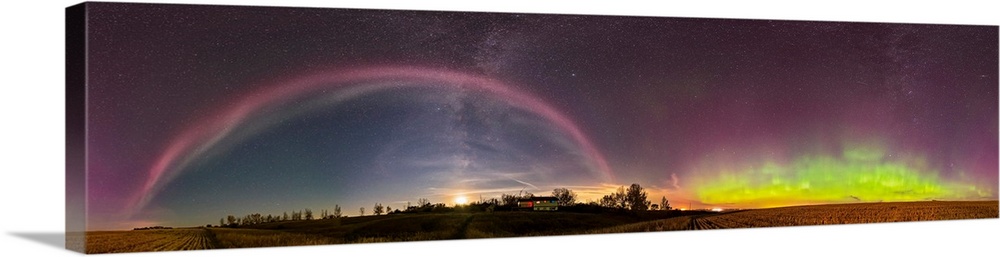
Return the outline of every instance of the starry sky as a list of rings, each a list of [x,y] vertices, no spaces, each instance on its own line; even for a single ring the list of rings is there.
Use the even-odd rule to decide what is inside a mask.
[[[457,196],[475,200],[525,192],[546,195],[559,186],[575,190],[582,202],[597,200],[619,186],[639,182],[655,202],[665,195],[676,208],[748,208],[831,203],[940,200],[994,200],[998,198],[998,27],[976,26],[526,14],[89,3],[88,8],[88,57],[87,206],[88,230],[121,229],[153,225],[186,226],[213,224],[226,215],[276,214],[309,208],[317,212],[339,205],[351,216],[378,203],[398,209],[421,198],[453,205]]]

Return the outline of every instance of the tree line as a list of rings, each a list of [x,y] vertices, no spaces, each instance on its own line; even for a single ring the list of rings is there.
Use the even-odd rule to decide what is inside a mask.
[[[632,184],[627,188],[623,186],[610,194],[603,196],[598,202],[579,203],[575,192],[566,188],[556,188],[549,195],[556,198],[561,210],[586,210],[590,212],[619,211],[645,211],[672,210],[665,196],[661,198],[660,203],[656,204],[650,202],[644,189],[638,184]],[[377,203],[370,209],[373,215],[409,213],[483,212],[504,211],[518,210],[518,201],[530,199],[536,195],[523,191],[516,194],[503,194],[498,198],[481,199],[471,203],[449,207],[442,203],[433,203],[425,198],[419,198],[414,206],[409,201],[401,208],[394,209],[390,206]],[[346,216],[339,205],[335,205],[332,212],[324,209],[316,216],[310,208],[283,213],[279,215],[269,214],[265,216],[259,213],[248,214],[241,217],[230,215],[219,220],[219,227],[235,227],[274,222],[311,220],[320,219],[338,219]],[[358,209],[360,216],[366,216],[366,208],[362,207]]]
[[[267,223],[273,222],[288,221],[313,220],[316,219],[331,219],[343,217],[342,208],[336,204],[332,212],[325,209],[323,209],[319,215],[315,215],[311,209],[307,208],[300,210],[290,212],[284,212],[279,215],[269,214],[265,216],[259,213],[248,214],[241,217],[230,215],[224,218],[220,218],[219,223],[219,227],[234,227]]]
[[[642,211],[651,210],[671,210],[669,203],[665,196],[661,200],[659,204],[651,204],[651,202],[647,200],[647,194],[643,188],[638,184],[632,184],[627,189],[623,186],[618,188],[616,191],[611,194],[603,196],[598,204],[602,207],[611,208],[622,210]]]

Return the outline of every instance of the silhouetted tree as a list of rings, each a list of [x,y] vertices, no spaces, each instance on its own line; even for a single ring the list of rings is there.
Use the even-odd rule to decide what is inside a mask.
[[[564,188],[558,188],[553,190],[552,196],[558,198],[558,206],[571,206],[575,204],[576,200],[577,194],[568,189]]]
[[[448,208],[444,203],[438,203],[431,205],[431,211],[433,212],[447,212],[453,210],[452,208]]]
[[[613,193],[610,195],[606,195],[601,198],[600,202],[600,206],[610,208],[616,208],[618,203],[615,198],[617,194]]]
[[[259,224],[263,222],[263,217],[261,214],[257,213],[252,213],[254,214],[248,214],[243,217],[241,222],[239,223],[242,225],[252,225]]]
[[[234,225],[238,224],[237,222],[237,218],[233,215],[228,215],[226,219],[227,219],[228,223],[226,224],[230,225]]]
[[[621,209],[627,209],[629,208],[628,203],[626,199],[626,193],[625,188],[622,186],[617,189],[617,190],[614,196],[615,196],[616,204],[616,208]]]
[[[629,209],[633,211],[644,211],[648,210],[650,203],[647,199],[647,194],[642,187],[638,184],[633,184],[629,187],[625,196],[625,200],[627,204]]]
[[[503,201],[503,206],[513,207],[517,205],[517,201],[519,200],[519,197],[515,195],[509,194],[502,194],[501,197],[502,203]]]
[[[363,207],[361,207],[359,211],[361,216],[364,216],[365,214],[365,208]]]
[[[373,213],[377,216],[382,214],[384,210],[384,208],[380,203],[376,203],[373,208]]]
[[[617,191],[612,193],[613,194],[603,196],[600,202],[600,206],[610,208],[625,209],[629,206],[626,200],[626,192],[624,186],[617,188]]]
[[[287,212],[284,212],[283,214],[282,221],[288,221],[290,218]]]
[[[338,218],[342,217],[342,213],[341,208],[339,205],[335,205],[334,211],[333,214],[334,217]]]
[[[309,210],[308,208],[304,210],[305,216],[305,220],[312,220],[313,218],[313,213],[310,208]]]
[[[418,208],[420,207],[424,207],[432,205],[431,204],[431,203],[428,199],[424,198],[420,198],[419,200],[418,198],[418,202],[417,204]]]
[[[220,218],[219,225],[220,227],[225,226],[224,218]]]
[[[661,199],[660,204],[660,209],[663,210],[671,210],[671,208],[667,199],[666,199],[664,195]]]
[[[501,205],[501,201],[499,199],[495,198],[491,198],[484,201],[483,200],[483,204],[497,206],[497,205]]]

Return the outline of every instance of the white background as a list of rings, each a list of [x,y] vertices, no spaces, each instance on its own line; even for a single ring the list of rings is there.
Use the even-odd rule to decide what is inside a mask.
[[[995,247],[1000,234],[1000,219],[985,220],[729,230],[548,237],[513,239],[474,240],[226,250],[128,254],[146,256],[308,256],[386,256],[403,255],[468,256],[553,255],[564,256],[635,255],[694,255],[841,256],[845,255],[922,256],[994,256],[999,250]],[[63,249],[62,233],[64,225],[64,25],[64,8],[79,2],[15,0],[6,2],[0,11],[0,45],[3,83],[0,88],[0,188],[2,197],[0,223],[0,256],[63,256],[76,254]],[[865,1],[686,1],[682,4],[664,3],[652,4],[630,0],[598,1],[495,1],[489,4],[461,1],[375,1],[353,2],[321,1],[254,1],[188,0],[170,2],[179,3],[440,10],[700,17],[964,24],[998,25],[997,7],[982,1],[908,1],[897,3],[869,3]]]

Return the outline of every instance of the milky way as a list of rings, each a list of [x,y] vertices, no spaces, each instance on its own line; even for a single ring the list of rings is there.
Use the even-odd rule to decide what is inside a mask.
[[[151,225],[205,225],[228,215],[331,209],[337,204],[350,211],[380,203],[398,208],[422,198],[451,205],[458,196],[473,200],[527,192],[544,195],[561,186],[574,190],[582,202],[596,200],[621,185],[640,183],[653,199],[668,198],[674,205],[694,208],[755,207],[854,202],[998,199],[997,28],[993,26],[851,23],[637,17],[125,4],[88,4],[88,229],[122,229]]]
[[[198,158],[227,138],[239,138],[230,134],[238,126],[261,126],[262,124],[244,124],[252,114],[265,112],[269,106],[277,108],[278,103],[292,100],[301,102],[306,101],[295,96],[314,94],[332,94],[336,102],[346,101],[372,92],[394,87],[403,87],[421,85],[460,89],[479,90],[490,94],[497,95],[514,106],[525,109],[547,119],[565,132],[582,150],[584,157],[594,162],[594,172],[599,172],[604,180],[612,179],[611,171],[604,158],[574,122],[549,105],[532,96],[514,90],[499,82],[458,73],[438,70],[407,67],[379,67],[366,69],[353,69],[308,76],[284,84],[267,87],[265,92],[253,92],[243,99],[238,98],[219,114],[212,115],[195,123],[170,143],[151,169],[146,183],[134,198],[138,201],[130,208],[142,208],[163,184],[168,182],[192,160]],[[234,141],[240,139],[228,139]]]

